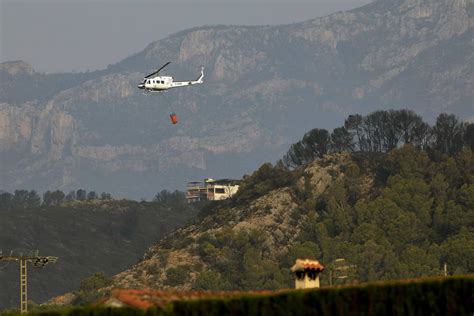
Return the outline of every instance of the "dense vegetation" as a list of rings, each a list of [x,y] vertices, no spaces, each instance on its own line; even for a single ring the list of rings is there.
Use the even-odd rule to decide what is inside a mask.
[[[37,308],[31,311],[33,315],[146,315],[286,315],[470,315],[474,307],[472,292],[474,285],[474,278],[464,276],[463,277],[435,278],[420,280],[381,282],[363,285],[307,291],[286,291],[270,294],[244,293],[240,296],[228,298],[204,298],[192,300],[178,300],[163,306],[146,310],[127,308],[86,307],[70,309],[53,309]],[[16,315],[11,312],[4,315]]]
[[[13,193],[0,193],[0,249],[7,255],[14,249],[14,254],[37,249],[41,255],[60,257],[56,265],[48,265],[44,270],[32,269],[29,274],[29,299],[39,303],[52,297],[79,288],[76,303],[93,300],[96,296],[91,291],[106,284],[107,277],[119,272],[140,260],[147,248],[158,241],[162,237],[195,216],[198,211],[194,205],[187,204],[183,193],[163,191],[157,194],[153,201],[113,200],[107,193],[101,194],[102,198],[96,194],[81,189],[74,192],[75,199],[65,198],[74,194],[70,193],[65,195],[60,191],[47,192],[43,194],[43,201],[35,191],[18,190]],[[18,266],[15,262],[8,265],[0,262],[0,282],[2,286],[0,293],[0,308],[18,306],[19,294]]]
[[[150,202],[120,201],[148,209],[160,208],[160,219],[166,221],[161,215],[178,212],[191,213],[202,207],[195,228],[201,232],[196,239],[187,235],[172,234],[162,240],[157,254],[160,264],[165,263],[167,254],[174,249],[185,249],[200,260],[166,267],[164,279],[159,266],[146,267],[147,271],[135,271],[136,275],[149,275],[154,284],[171,287],[186,284],[198,290],[254,290],[292,287],[292,277],[288,269],[298,257],[319,259],[330,271],[336,268],[336,259],[344,258],[349,269],[344,272],[348,278],[333,280],[336,284],[344,282],[359,282],[440,275],[446,263],[449,275],[474,273],[474,181],[473,126],[459,121],[455,116],[443,114],[439,116],[435,126],[431,127],[409,110],[374,112],[364,117],[357,115],[349,117],[342,132],[326,132],[316,129],[309,132],[274,166],[269,163],[264,164],[250,176],[245,176],[238,193],[231,199],[207,204],[190,206],[184,203],[182,193],[161,192]],[[251,203],[278,188],[286,188],[297,206],[287,213],[293,226],[301,227],[290,243],[284,237],[279,245],[288,250],[277,256],[273,250],[266,247],[267,232],[257,229],[234,229],[230,222],[236,220],[235,213],[245,222]],[[17,205],[35,203],[35,210],[48,209],[63,210],[68,207],[91,209],[90,205],[98,204],[94,211],[102,209],[101,205],[114,202],[107,194],[99,196],[76,191],[73,201],[61,193],[50,192],[41,199],[31,192],[26,192],[3,195],[3,201]],[[315,158],[346,151],[339,167],[340,176],[335,176],[323,193],[317,193],[308,180],[309,174],[306,168]],[[110,281],[97,275],[81,285],[76,303],[87,303],[97,297],[92,292]],[[129,238],[139,231],[131,228],[137,221],[149,225],[148,219],[129,211],[120,230]],[[404,118],[403,128],[394,128],[395,120]],[[321,168],[333,158],[327,156],[318,162]],[[344,142],[335,141],[334,133],[345,135]],[[329,284],[328,273],[322,273],[322,285]],[[223,228],[211,233],[205,232],[212,227]],[[103,226],[106,231],[114,226]]]
[[[324,262],[332,262],[337,258],[342,257],[356,265],[356,278],[362,281],[439,274],[441,266],[446,263],[453,274],[474,272],[474,158],[470,149],[466,149],[453,157],[446,157],[438,161],[430,160],[426,153],[408,145],[401,149],[393,150],[374,171],[379,177],[380,184],[365,194],[365,179],[361,175],[362,164],[348,165],[347,177],[335,182],[327,192],[315,203],[315,212],[309,216],[304,230],[299,238],[300,243],[294,246],[301,251],[312,252]]]
[[[459,277],[447,279],[435,279],[423,281],[388,282],[349,287],[324,289],[313,291],[292,291],[269,295],[258,295],[227,299],[210,299],[183,301],[178,301],[162,311],[161,315],[307,315],[424,315],[428,314],[437,315],[469,315],[474,306],[472,295],[474,281],[472,277]]]
[[[20,190],[16,190],[12,193],[6,192],[0,192],[0,208],[5,210],[26,209],[36,208],[40,207],[59,206],[67,202],[80,201],[107,200],[112,200],[112,195],[109,193],[103,192],[99,195],[94,191],[87,191],[83,189],[73,190],[66,194],[62,190],[46,191],[41,198],[39,194],[34,190]],[[166,194],[171,194],[166,191],[165,190]]]
[[[323,194],[317,197],[310,186],[297,186],[297,179],[305,176],[304,167],[309,158],[293,160],[293,166],[301,166],[293,170],[287,169],[288,165],[281,161],[275,166],[264,164],[253,174],[245,178],[238,193],[233,199],[211,205],[201,212],[201,216],[212,216],[214,221],[222,220],[224,211],[233,207],[243,207],[258,197],[280,187],[290,187],[300,208],[293,210],[292,217],[295,222],[304,220],[303,227],[295,242],[283,257],[273,258],[268,256],[269,250],[265,248],[264,233],[258,230],[236,231],[224,228],[219,234],[204,234],[197,241],[197,253],[203,260],[207,268],[200,273],[193,285],[195,289],[239,289],[243,290],[270,289],[292,286],[292,279],[288,269],[297,257],[315,258],[326,264],[329,269],[334,268],[335,260],[342,257],[351,268],[345,273],[349,276],[344,282],[366,281],[440,275],[445,263],[449,274],[474,273],[474,156],[472,150],[471,126],[458,121],[454,116],[441,114],[433,129],[406,111],[385,113],[413,116],[416,124],[432,131],[432,136],[415,137],[405,130],[394,144],[401,143],[400,147],[391,149],[385,146],[365,147],[357,141],[348,161],[341,167],[345,175],[333,182]],[[323,153],[318,145],[319,137],[312,137],[310,132],[298,144],[306,143],[304,155],[313,159]],[[362,143],[374,144],[374,140],[365,134],[357,136],[366,140]],[[188,279],[186,272],[172,285],[178,285]],[[297,155],[293,145],[286,157]],[[359,116],[361,122],[370,121],[371,113],[366,118]],[[414,140],[430,138],[429,142],[422,143]],[[327,276],[322,279],[322,284],[328,284],[329,280]],[[390,133],[372,131],[374,135]],[[357,132],[353,131],[349,134],[354,138]],[[312,138],[316,144],[310,145]]]
[[[420,116],[410,110],[402,109],[403,110],[376,111],[364,116],[358,114],[349,116],[345,121],[343,126],[336,128],[330,133],[324,129],[314,129],[306,133],[301,140],[291,146],[288,152],[283,158],[281,163],[290,168],[299,167],[311,161],[328,153],[348,151],[349,152],[388,152],[404,144],[410,144],[430,152],[444,153],[452,155],[462,150],[463,146],[474,148],[474,123],[469,124],[461,121],[454,115],[443,113],[438,116],[433,127],[422,120]]]

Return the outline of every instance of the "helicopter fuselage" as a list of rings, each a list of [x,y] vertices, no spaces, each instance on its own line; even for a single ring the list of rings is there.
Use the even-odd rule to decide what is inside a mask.
[[[190,81],[175,82],[171,76],[157,76],[148,78],[144,78],[144,79],[138,86],[139,89],[143,89],[147,91],[164,91],[169,89],[198,84],[202,84],[204,75],[203,72],[203,67],[201,73],[198,79]]]
[[[159,76],[147,79],[146,79],[140,84],[138,86],[139,89],[143,89],[151,91],[160,91],[169,89],[173,87],[172,85],[173,83],[173,78],[169,76]]]

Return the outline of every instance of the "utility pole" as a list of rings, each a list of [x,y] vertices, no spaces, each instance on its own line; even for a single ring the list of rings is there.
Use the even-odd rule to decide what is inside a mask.
[[[16,261],[20,263],[20,308],[21,314],[27,313],[27,293],[28,295],[27,286],[27,263],[29,262],[33,263],[33,266],[39,268],[43,268],[49,263],[55,263],[59,257],[47,256],[38,256],[38,251],[33,252],[32,254],[28,254],[24,255],[21,253],[18,255],[13,255],[13,251],[8,255],[3,255],[0,249],[0,261]]]
[[[347,265],[345,259],[343,258],[339,258],[334,261],[334,262],[330,271],[330,283],[331,287],[337,280],[344,280],[349,278],[349,271],[357,266],[355,265]]]

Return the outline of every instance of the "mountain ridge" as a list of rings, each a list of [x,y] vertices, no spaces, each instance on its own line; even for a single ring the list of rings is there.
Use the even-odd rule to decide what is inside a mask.
[[[472,32],[473,6],[462,0],[408,1],[378,1],[357,9],[307,21],[280,26],[205,26],[182,31],[150,44],[143,50],[103,70],[83,74],[33,75],[39,87],[26,94],[18,85],[19,81],[1,71],[0,99],[0,149],[4,167],[1,171],[2,189],[11,190],[22,186],[41,189],[85,187],[110,191],[117,195],[140,197],[151,194],[164,187],[182,188],[188,178],[223,177],[238,177],[273,157],[281,155],[289,143],[313,126],[334,127],[333,122],[355,112],[364,113],[379,108],[409,107],[432,119],[440,112],[451,111],[465,118],[472,117],[472,75],[473,43],[468,39]],[[142,97],[135,87],[143,75],[168,60],[175,62],[166,70],[178,79],[194,78],[201,65],[206,67],[205,85],[198,87],[170,92],[171,106],[162,97]],[[178,113],[180,123],[172,129],[166,118],[171,111]],[[130,189],[123,179],[130,179],[138,190]],[[457,48],[455,53],[451,48],[454,42]]]

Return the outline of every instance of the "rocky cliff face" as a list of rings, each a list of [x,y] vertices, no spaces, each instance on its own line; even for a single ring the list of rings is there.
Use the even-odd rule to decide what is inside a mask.
[[[7,74],[12,76],[21,75],[31,75],[35,72],[32,66],[22,61],[10,61],[12,62],[7,62],[0,64],[0,71],[6,72]]]
[[[36,188],[42,190],[54,188],[67,189],[82,187],[136,197],[148,197],[161,188],[181,188],[187,180],[210,176],[217,177],[239,177],[266,160],[273,160],[284,152],[288,144],[313,127],[333,128],[347,115],[356,112],[364,113],[379,108],[409,107],[430,118],[443,111],[453,112],[463,117],[472,116],[473,108],[473,4],[465,0],[418,1],[412,0],[398,1],[379,1],[355,10],[291,25],[254,27],[230,26],[202,27],[181,32],[151,44],[141,52],[101,71],[83,74],[46,75],[37,73],[27,64],[20,62],[3,63],[0,67],[0,115],[1,189],[10,190],[20,187]],[[143,75],[168,60],[175,62],[166,70],[177,79],[193,78],[201,65],[206,67],[205,85],[172,91],[165,96],[144,96],[135,88]],[[167,120],[170,111],[178,112],[179,124],[173,127]],[[31,88],[25,90],[22,82],[29,82]]]

